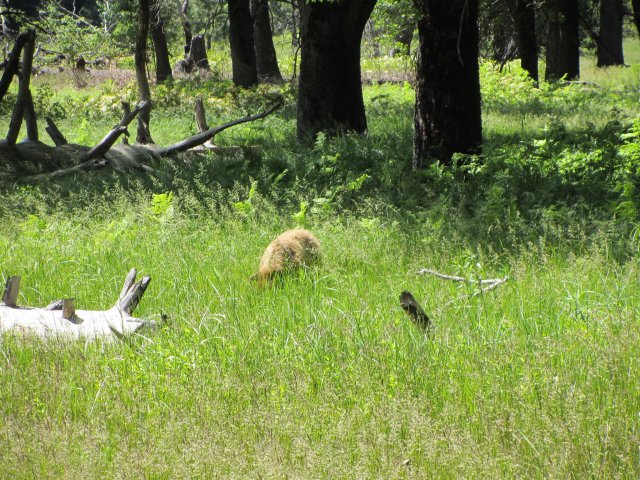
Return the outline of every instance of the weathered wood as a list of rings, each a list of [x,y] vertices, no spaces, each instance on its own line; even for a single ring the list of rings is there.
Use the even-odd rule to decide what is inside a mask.
[[[86,160],[103,157],[116,141],[118,137],[127,131],[127,127],[136,116],[148,105],[146,101],[140,104],[132,111],[126,112],[123,118],[99,143],[88,152]]]
[[[192,148],[203,144],[207,141],[213,139],[215,135],[226,129],[234,126],[240,124],[257,120],[268,116],[281,106],[281,104],[277,104],[264,112],[229,122],[200,133],[167,147],[157,149],[158,156],[165,157],[186,151]]]
[[[23,33],[18,36],[15,42],[6,65],[2,76],[0,80],[0,100],[4,97],[13,79],[13,76],[18,73],[19,65],[20,55],[28,38],[28,33]]]
[[[4,292],[2,299],[2,303],[7,306],[12,307],[17,307],[17,300],[21,278],[20,276],[12,276],[7,279]]]
[[[56,146],[64,145],[68,143],[67,140],[58,128],[51,117],[46,117],[45,119],[47,123],[47,127],[45,127],[45,130],[48,134]]]
[[[27,140],[32,141],[38,141],[39,139],[37,124],[37,119],[30,89],[27,93],[26,104],[25,106],[24,117],[27,129]]]
[[[35,45],[35,31],[29,29],[22,53],[22,59],[21,72],[17,97],[10,122],[9,126],[9,130],[6,137],[7,144],[14,145],[16,142],[29,100],[31,96],[29,87],[31,74],[33,56]]]
[[[400,306],[407,314],[411,319],[414,324],[423,329],[429,329],[431,322],[428,316],[414,298],[412,294],[405,290],[400,294]]]
[[[73,321],[75,314],[75,302],[73,298],[67,299],[62,299],[62,317],[68,320]]]
[[[131,314],[140,300],[150,280],[148,276],[143,278],[140,282],[135,283],[135,270],[131,270],[124,284],[129,287],[124,299],[119,299],[113,307],[107,310],[75,310],[74,298],[55,302],[45,308],[20,308],[6,303],[0,304],[0,333],[11,330],[31,333],[43,337],[85,338],[90,339],[101,337],[107,339],[121,338],[136,331],[145,326],[155,327],[157,322],[132,317]],[[12,295],[7,293],[5,288],[5,299]],[[15,286],[15,279],[11,284]]]

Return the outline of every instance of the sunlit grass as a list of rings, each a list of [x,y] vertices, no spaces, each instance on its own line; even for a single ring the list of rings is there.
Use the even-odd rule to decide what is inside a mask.
[[[179,208],[151,214],[149,197],[135,201],[65,217],[61,214],[18,219],[0,230],[0,263],[4,274],[23,274],[21,305],[41,305],[61,296],[75,296],[78,307],[103,308],[113,304],[126,270],[134,265],[153,280],[136,314],[150,319],[167,312],[170,325],[127,344],[44,343],[5,336],[1,344],[0,411],[3,476],[49,478],[110,475],[166,477],[204,476],[323,477],[489,476],[494,477],[636,476],[638,472],[638,416],[640,383],[636,374],[640,349],[638,321],[640,266],[636,258],[620,264],[611,261],[602,247],[574,254],[533,245],[514,255],[495,254],[461,238],[440,236],[436,226],[379,218],[305,219],[323,243],[324,257],[321,266],[260,292],[248,281],[268,240],[293,223],[292,219],[272,217],[266,204],[244,218],[233,214],[186,216]],[[414,275],[421,266],[471,277],[510,276],[507,285],[480,296],[475,287]],[[398,294],[409,288],[433,317],[435,332],[429,339],[414,327],[398,308]]]

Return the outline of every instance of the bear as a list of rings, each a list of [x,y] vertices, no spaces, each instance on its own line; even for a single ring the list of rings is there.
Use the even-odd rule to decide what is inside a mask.
[[[261,258],[258,271],[252,278],[257,281],[258,287],[263,287],[277,275],[316,263],[320,258],[320,242],[311,232],[305,229],[293,229],[284,232],[278,236],[269,244]]]

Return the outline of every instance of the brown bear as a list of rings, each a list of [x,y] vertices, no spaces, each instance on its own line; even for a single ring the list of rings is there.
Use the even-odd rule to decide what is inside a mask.
[[[251,278],[257,280],[258,286],[262,287],[276,275],[299,268],[304,266],[308,266],[318,261],[320,256],[320,242],[312,233],[304,229],[292,229],[284,232],[277,237],[269,244],[261,258],[258,272]]]

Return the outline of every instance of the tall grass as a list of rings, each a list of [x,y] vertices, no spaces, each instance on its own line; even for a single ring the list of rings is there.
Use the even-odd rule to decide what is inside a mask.
[[[43,305],[62,297],[75,297],[78,308],[105,309],[114,303],[125,273],[134,266],[153,279],[135,315],[152,319],[168,314],[168,325],[121,342],[43,341],[13,332],[0,336],[0,478],[254,478],[637,478],[640,474],[640,322],[640,275],[634,142],[640,129],[627,126],[638,113],[636,93],[611,85],[533,89],[515,70],[501,76],[487,66],[483,71],[485,153],[449,168],[436,164],[422,173],[410,172],[413,91],[409,85],[371,85],[364,90],[370,120],[368,136],[320,137],[312,146],[295,145],[294,94],[291,89],[242,91],[200,78],[157,89],[152,132],[162,145],[195,130],[187,95],[203,94],[212,123],[260,108],[265,98],[283,97],[286,106],[274,117],[226,132],[216,142],[243,147],[227,156],[176,159],[155,165],[157,174],[94,172],[34,185],[5,182],[0,190],[0,274],[22,274],[20,305]],[[249,281],[264,248],[276,234],[297,224],[311,229],[323,243],[323,263],[262,291]],[[95,142],[119,117],[116,91],[126,97],[130,90],[110,84],[85,93],[59,93],[40,97],[39,109],[55,112],[56,101],[69,110],[59,121],[72,141]],[[435,329],[430,337],[415,328],[399,308],[398,295],[408,288],[432,318]],[[459,284],[414,274],[423,266],[472,279],[508,276],[507,284],[483,295],[475,284]]]
[[[513,254],[495,252],[456,236],[444,236],[435,225],[408,223],[397,217],[344,216],[336,220],[307,218],[305,222],[323,242],[324,257],[321,266],[260,291],[248,279],[269,239],[295,222],[275,215],[268,203],[256,197],[252,212],[187,215],[180,206],[187,198],[153,204],[146,195],[114,205],[101,205],[73,214],[43,214],[3,224],[0,235],[0,262],[4,273],[24,275],[20,304],[39,306],[63,295],[74,296],[80,308],[105,308],[114,302],[123,274],[133,265],[154,278],[136,314],[153,319],[168,312],[170,325],[123,343],[45,342],[6,333],[1,340],[0,411],[1,475],[5,478],[149,477],[154,478],[219,477],[373,477],[377,478],[442,477],[636,477],[640,471],[638,440],[640,330],[638,323],[640,265],[636,256],[621,264],[610,260],[605,245],[574,254],[538,243]],[[414,275],[423,266],[471,278],[510,275],[506,286],[479,296],[477,288]],[[435,333],[429,338],[415,328],[397,306],[401,290],[410,289],[434,319]]]

